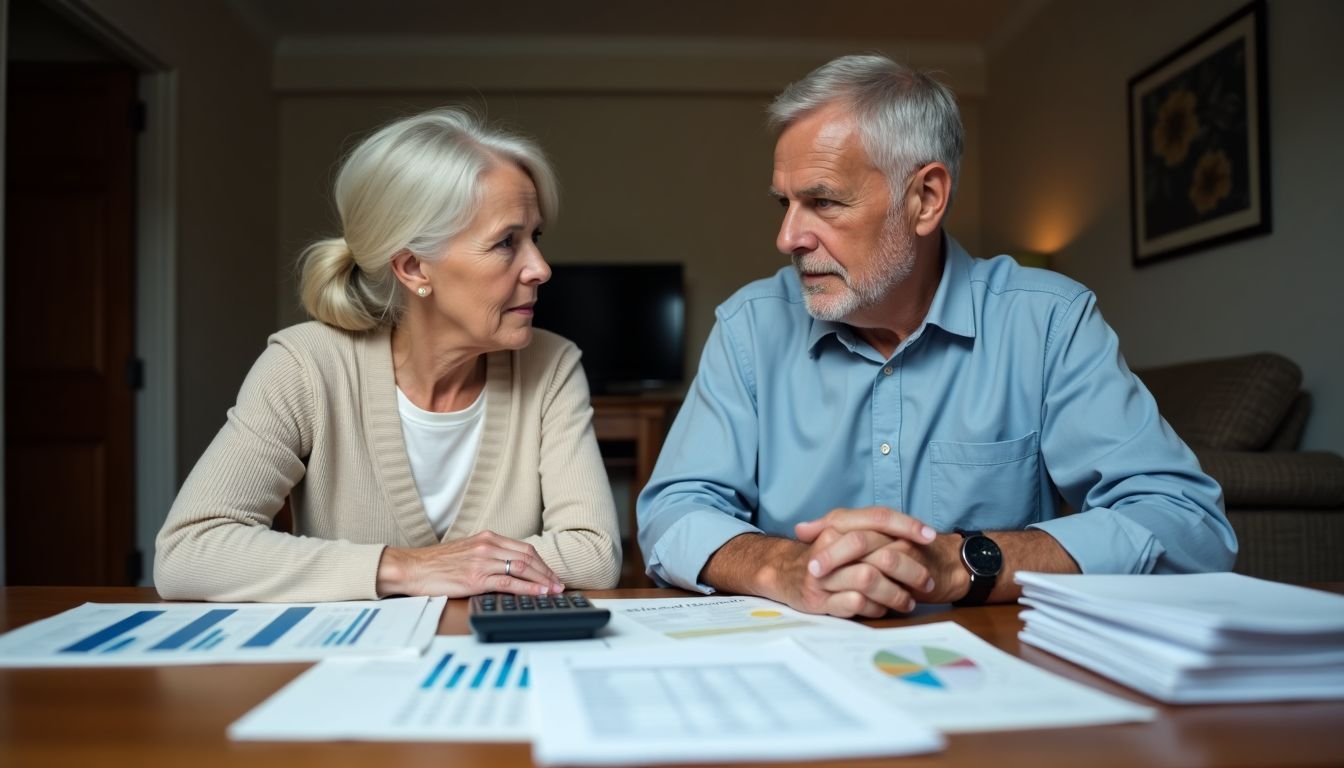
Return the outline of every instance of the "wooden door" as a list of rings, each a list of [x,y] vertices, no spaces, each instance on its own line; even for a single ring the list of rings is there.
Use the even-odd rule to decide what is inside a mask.
[[[122,65],[12,63],[9,68],[6,140],[5,251],[5,468],[6,579],[9,585],[110,585],[131,583],[139,576],[135,552],[133,459],[133,387],[127,376],[133,353],[133,206],[135,158],[136,72]]]

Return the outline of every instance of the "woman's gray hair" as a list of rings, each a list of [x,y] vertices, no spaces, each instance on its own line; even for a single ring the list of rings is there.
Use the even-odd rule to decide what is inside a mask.
[[[863,146],[875,166],[885,174],[894,195],[900,195],[907,176],[923,164],[937,160],[948,168],[955,193],[964,143],[964,131],[955,97],[951,90],[926,73],[914,70],[880,55],[854,55],[837,58],[816,69],[801,80],[789,85],[768,107],[770,127],[780,131],[819,108],[837,102],[847,105],[854,115]]]
[[[481,175],[497,163],[515,163],[527,173],[535,185],[543,221],[552,222],[558,211],[558,189],[554,174],[540,147],[531,140],[488,126],[473,112],[456,107],[438,109],[391,122],[360,143],[344,160],[333,190],[344,236],[317,241],[306,248],[300,258],[300,295],[306,311],[315,319],[346,330],[365,331],[396,322],[404,298],[391,268],[393,257],[404,249],[427,261],[440,257],[449,240],[469,224],[482,200]]]

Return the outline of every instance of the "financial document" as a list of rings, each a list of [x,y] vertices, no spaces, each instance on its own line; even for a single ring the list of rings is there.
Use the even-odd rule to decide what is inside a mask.
[[[1169,703],[1212,703],[1344,698],[1344,596],[1227,573],[1140,575],[1070,575],[1020,572],[1015,577],[1023,586],[1022,603],[1032,608],[1020,614],[1025,624],[1021,640]]]
[[[0,636],[0,666],[112,666],[310,661],[336,656],[418,655],[434,637],[446,600],[442,598],[415,597],[376,601],[305,604],[266,604],[174,603],[108,604],[88,603]]]
[[[906,628],[877,629],[865,635],[798,637],[797,642],[840,676],[855,681],[873,695],[911,711],[924,722],[946,732],[1075,726],[1152,720],[1156,711],[1068,680],[1031,665],[997,649],[954,622],[941,622]]]
[[[679,644],[587,654],[537,650],[532,657],[537,680],[533,701],[535,732],[533,759],[539,765],[616,765],[685,762],[786,760],[791,761],[914,754],[942,749],[942,736],[900,709],[875,698],[836,675],[788,641],[749,648]]]
[[[593,604],[613,611],[611,642],[614,646],[664,640],[708,640],[732,643],[758,644],[803,631],[833,630],[864,633],[872,630],[863,624],[833,617],[805,614],[764,598],[743,596],[717,597],[629,599],[592,599]]]
[[[469,636],[438,636],[420,659],[333,659],[318,664],[229,727],[228,735],[235,740],[309,740],[528,741],[533,736],[529,700],[534,671],[529,661],[528,646],[556,644],[482,644]],[[606,650],[599,640],[557,644],[581,651]]]

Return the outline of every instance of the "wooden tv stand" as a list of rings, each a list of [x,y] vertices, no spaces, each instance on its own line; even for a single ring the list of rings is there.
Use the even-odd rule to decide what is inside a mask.
[[[639,494],[648,483],[671,421],[682,400],[681,395],[649,394],[645,395],[596,395],[592,397],[594,430],[608,468],[632,468],[633,474],[630,488],[626,535],[622,543],[624,556],[620,587],[635,587],[652,586],[652,581],[644,574],[644,560],[637,541],[636,501]],[[633,456],[622,455],[612,450],[612,443],[633,443]]]

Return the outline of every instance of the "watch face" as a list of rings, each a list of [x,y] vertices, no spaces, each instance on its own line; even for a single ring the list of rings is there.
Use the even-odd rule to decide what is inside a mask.
[[[983,576],[993,576],[998,574],[1002,567],[1002,553],[997,544],[987,537],[983,536],[972,536],[964,541],[962,547],[962,558],[973,573]]]

